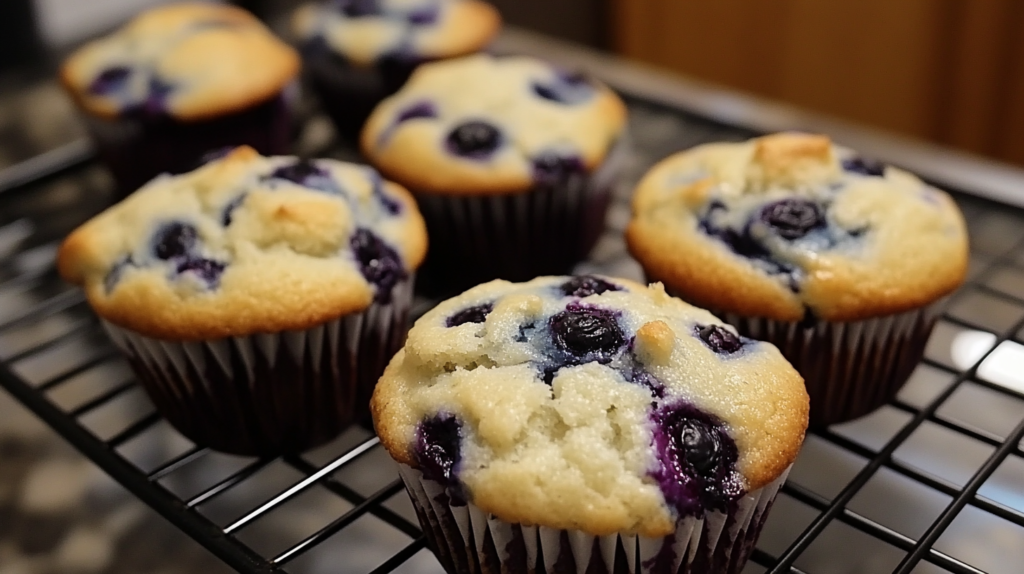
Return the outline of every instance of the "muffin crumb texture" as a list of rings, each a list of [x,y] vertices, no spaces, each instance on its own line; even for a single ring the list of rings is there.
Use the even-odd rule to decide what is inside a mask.
[[[335,161],[261,156],[249,147],[240,147],[188,174],[158,177],[133,195],[81,226],[65,240],[58,255],[58,269],[67,280],[84,285],[91,305],[101,317],[121,326],[155,338],[194,340],[303,329],[366,308],[372,301],[387,302],[395,285],[409,278],[423,258],[426,247],[426,231],[411,196],[399,186],[386,181],[370,168]]]
[[[386,448],[398,461],[421,470],[427,478],[444,484],[452,500],[465,500],[507,522],[579,530],[595,535],[629,532],[661,537],[673,531],[677,520],[732,508],[743,495],[776,479],[795,460],[807,422],[807,397],[800,377],[771,345],[740,337],[709,313],[667,296],[659,284],[647,287],[621,279],[588,277],[544,277],[518,285],[498,280],[475,288],[434,308],[418,321],[378,385],[372,403],[377,430]]]
[[[662,280],[671,291],[695,303],[719,311],[783,321],[799,321],[809,317],[833,321],[853,321],[902,312],[931,303],[956,288],[962,281],[967,267],[967,234],[963,219],[952,198],[910,174],[833,144],[826,136],[797,133],[779,133],[739,143],[711,143],[672,156],[654,167],[640,182],[633,201],[634,215],[626,233],[630,249],[652,279]]]

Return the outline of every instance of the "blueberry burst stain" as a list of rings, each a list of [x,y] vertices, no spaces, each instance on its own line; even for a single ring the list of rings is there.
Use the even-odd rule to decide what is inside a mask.
[[[457,312],[446,319],[446,327],[450,328],[469,323],[477,324],[484,323],[488,314],[493,310],[493,303],[486,303],[466,308]]]
[[[206,283],[211,288],[216,288],[226,267],[225,263],[202,257],[197,251],[199,241],[196,228],[190,224],[179,222],[174,222],[163,225],[154,235],[152,247],[152,253],[157,259],[170,262],[174,265],[174,272],[179,275],[186,274],[194,275]]]
[[[552,152],[546,152],[533,159],[533,174],[534,180],[543,185],[557,185],[566,182],[571,176],[584,173],[586,169],[579,157],[564,157]]]
[[[312,161],[308,159],[300,159],[294,163],[277,168],[269,175],[269,179],[280,179],[292,182],[304,187],[328,193],[339,193],[340,191],[327,170],[318,166]]]
[[[787,199],[768,204],[761,208],[758,217],[781,237],[788,240],[799,239],[815,229],[825,226],[824,212],[815,202],[799,199]]]
[[[621,288],[598,277],[590,275],[583,275],[581,276],[575,276],[565,283],[559,286],[559,290],[566,296],[575,297],[585,297],[610,291],[619,291]]]
[[[367,229],[359,228],[353,235],[350,241],[350,247],[365,279],[376,287],[375,301],[381,303],[387,303],[391,301],[392,290],[397,283],[406,278],[407,274],[396,251],[388,245],[376,235]]]
[[[731,354],[737,352],[742,348],[744,343],[740,337],[724,327],[719,325],[698,325],[693,328],[696,336],[702,340],[706,346],[716,353],[725,354]]]
[[[457,155],[475,159],[483,159],[489,156],[501,146],[502,142],[501,132],[494,125],[481,121],[469,121],[458,126],[451,131],[447,137],[446,144],[448,150]]]
[[[453,416],[440,414],[421,422],[417,430],[413,454],[416,465],[426,478],[443,485],[455,505],[464,505],[467,499],[457,476],[459,463],[461,459],[462,423]]]
[[[685,402],[659,406],[651,415],[654,426],[653,438],[658,460],[650,474],[658,483],[666,499],[681,517],[698,516],[708,510],[728,511],[733,504],[745,494],[743,478],[735,468],[738,457],[737,447],[721,421]]]
[[[884,176],[886,165],[876,160],[859,156],[854,157],[843,159],[842,164],[843,169],[848,172],[862,174],[860,175],[881,177]]]
[[[531,84],[532,91],[540,98],[563,105],[576,105],[584,102],[593,96],[595,90],[584,74],[574,73],[558,73],[552,79],[545,81],[536,81]]]
[[[125,87],[132,72],[130,68],[126,66],[116,66],[103,70],[93,81],[87,89],[92,94],[105,95],[122,91]]]

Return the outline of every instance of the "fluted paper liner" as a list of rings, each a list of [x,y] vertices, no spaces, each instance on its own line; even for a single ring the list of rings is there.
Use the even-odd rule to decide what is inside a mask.
[[[928,306],[903,313],[852,322],[817,321],[809,326],[799,323],[747,317],[731,313],[718,314],[723,320],[735,326],[742,335],[774,344],[803,376],[810,399],[810,427],[817,428],[859,418],[892,401],[923,356],[928,338],[944,304],[944,299]]]
[[[268,455],[302,451],[332,439],[353,422],[369,422],[368,404],[373,388],[391,357],[403,344],[407,329],[413,282],[411,278],[394,286],[390,303],[374,303],[361,313],[347,315],[305,330],[264,333],[212,340],[183,342],[160,340],[102,321],[114,344],[124,353],[158,411],[183,434],[196,444],[235,454]]]
[[[399,472],[407,488],[430,547],[449,574],[696,574],[739,574],[749,557],[772,504],[788,473],[788,468],[773,482],[743,496],[729,512],[710,511],[699,517],[693,516],[679,519],[675,533],[662,538],[650,538],[626,534],[595,536],[579,531],[509,523],[481,510],[471,502],[464,504],[452,501],[441,484],[425,478],[420,471],[399,463]]]
[[[526,192],[500,195],[445,195],[413,192],[427,224],[431,247],[421,270],[421,287],[428,292],[438,294],[454,292],[497,278],[513,281],[525,281],[539,276],[565,274],[589,253],[602,233],[606,214],[615,186],[628,158],[629,142],[624,134],[613,146],[601,166],[589,174],[572,174],[556,185],[539,185]]]

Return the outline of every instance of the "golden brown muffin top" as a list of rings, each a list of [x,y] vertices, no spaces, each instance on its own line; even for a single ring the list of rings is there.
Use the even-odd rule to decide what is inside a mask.
[[[418,320],[377,386],[371,404],[376,428],[383,445],[398,462],[411,466],[503,521],[582,531],[595,535],[623,532],[655,537],[671,533],[677,520],[725,508],[747,493],[775,480],[794,462],[808,422],[808,398],[801,378],[773,345],[743,338],[709,313],[666,295],[659,284],[648,287],[618,278],[586,277],[542,277],[526,283],[490,282],[442,303]]]
[[[365,309],[374,301],[388,302],[395,284],[410,276],[422,260],[427,246],[424,223],[412,198],[402,187],[384,180],[371,168],[329,160],[302,160],[292,157],[262,157],[245,146],[190,173],[177,176],[163,175],[75,230],[61,245],[57,265],[64,279],[84,286],[90,305],[103,319],[151,337],[175,340],[196,340],[304,329]]]
[[[128,114],[166,115],[182,121],[198,121],[245,109],[268,100],[282,91],[297,75],[300,63],[297,53],[278,39],[253,15],[241,8],[211,3],[178,3],[151,9],[141,14],[112,34],[86,44],[67,59],[61,69],[60,77],[66,89],[87,113],[104,118],[113,118]]]
[[[853,321],[902,312],[931,303],[957,288],[965,277],[968,255],[967,233],[963,218],[953,199],[909,173],[859,156],[851,150],[835,146],[824,136],[784,132],[739,143],[710,143],[667,158],[647,173],[638,186],[633,201],[633,217],[626,232],[630,250],[651,277],[692,302],[716,310],[785,321],[800,321],[807,313],[827,321]]]

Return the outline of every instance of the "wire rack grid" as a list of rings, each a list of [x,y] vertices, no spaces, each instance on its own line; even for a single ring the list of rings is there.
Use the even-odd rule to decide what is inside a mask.
[[[303,455],[269,459],[232,458],[189,443],[157,416],[77,291],[59,281],[52,264],[59,239],[109,202],[109,185],[86,142],[78,141],[0,171],[0,385],[113,478],[239,572],[438,572],[397,475],[371,432],[353,428],[332,444]],[[967,217],[972,235],[972,267],[968,284],[955,296],[939,323],[921,365],[896,401],[868,418],[811,435],[773,510],[747,572],[1019,572],[1024,535],[1024,450],[1024,347],[1020,343],[1024,322],[1024,213],[965,193],[954,193]],[[626,252],[621,235],[629,215],[629,184],[660,157],[705,141],[745,139],[755,132],[629,96],[635,152],[627,179],[610,210],[606,233],[580,270],[641,279],[639,268]],[[303,154],[354,159],[353,149],[331,138],[324,118],[308,110],[296,144]],[[985,541],[993,532],[1012,541],[1007,549]],[[433,304],[420,298],[416,307],[420,314]]]

